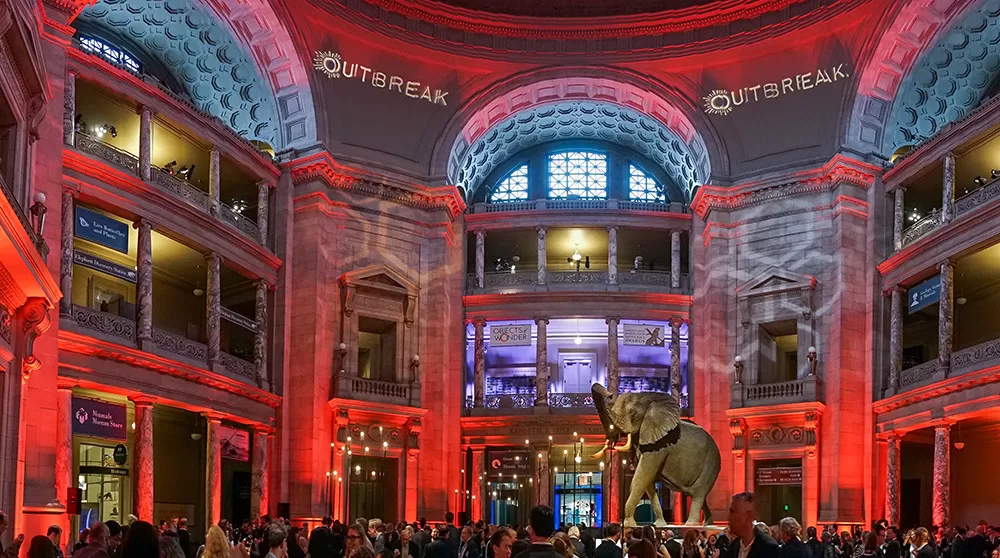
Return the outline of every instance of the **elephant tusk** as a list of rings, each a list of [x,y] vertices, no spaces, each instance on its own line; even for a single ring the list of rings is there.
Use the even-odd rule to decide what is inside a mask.
[[[601,459],[604,457],[605,453],[606,447],[602,447],[599,451],[591,456],[592,459]]]
[[[632,447],[632,435],[630,432],[627,436],[626,442],[624,446],[620,448],[619,447],[619,451],[630,451]]]

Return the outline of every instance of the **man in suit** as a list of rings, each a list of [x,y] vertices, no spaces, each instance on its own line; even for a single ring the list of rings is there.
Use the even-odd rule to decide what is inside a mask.
[[[450,511],[445,514],[446,524],[446,534],[442,533],[448,545],[452,549],[452,558],[457,558],[459,552],[460,538],[460,534],[457,528],[454,524],[454,514]]]
[[[808,551],[808,558],[822,558],[823,551],[822,544],[817,537],[817,529],[813,526],[807,527],[807,539],[806,544]]]
[[[487,553],[493,558],[511,558],[511,550],[513,539],[511,532],[505,529],[499,529],[491,535],[487,543]]]
[[[478,545],[473,540],[473,531],[470,526],[466,526],[462,529],[460,537],[459,558],[479,558],[480,555]]]
[[[915,558],[936,558],[936,553],[929,543],[930,535],[926,528],[920,527],[915,530],[912,542]]]
[[[584,546],[584,552],[583,556],[587,558],[594,558],[595,548],[595,540],[583,523],[582,522],[579,526],[581,534],[580,538]]]
[[[801,528],[800,524],[793,517],[785,517],[779,523],[779,533],[783,543],[778,554],[780,558],[810,558],[810,549],[800,540],[799,535]]]
[[[178,541],[185,556],[190,558],[191,554],[190,546],[190,535],[186,528],[188,522],[187,518],[179,518],[178,520],[177,531]]]
[[[670,558],[681,558],[682,549],[680,544],[676,539],[673,531],[668,529],[666,532],[666,538],[663,544],[667,550]]]
[[[432,542],[428,544],[424,552],[424,558],[449,558],[452,556],[450,548],[445,538],[447,531],[446,525],[439,524],[431,532],[431,538]]]
[[[729,528],[735,539],[730,542],[726,553],[720,558],[779,558],[779,546],[771,537],[755,528],[755,505],[753,493],[748,492],[733,495],[728,516]]]
[[[902,552],[901,546],[898,535],[898,528],[894,526],[888,526],[885,531],[885,535],[884,558],[901,558]]]
[[[430,533],[424,529],[426,529],[426,518],[422,517],[419,520],[418,524],[413,525],[414,529],[413,541],[418,547],[422,556],[425,548],[430,542]]]
[[[621,547],[619,546],[619,542],[621,535],[621,530],[617,523],[606,523],[603,528],[603,539],[600,545],[595,548],[595,558],[622,558],[623,554]]]
[[[529,529],[528,529],[530,544],[529,548],[515,556],[515,558],[565,558],[557,552],[549,541],[554,531],[555,525],[555,519],[553,509],[543,505],[534,507],[530,512]]]
[[[330,528],[332,521],[332,517],[326,516],[322,518],[320,526],[312,531],[309,538],[308,554],[313,558],[333,558],[333,534]]]

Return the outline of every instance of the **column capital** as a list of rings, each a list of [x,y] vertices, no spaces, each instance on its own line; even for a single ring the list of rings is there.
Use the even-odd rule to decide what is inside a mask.
[[[615,326],[620,324],[620,318],[616,317],[609,317],[605,319],[606,326],[607,325],[611,325],[611,322],[615,322]]]
[[[149,218],[145,217],[140,217],[132,223],[132,227],[137,230],[144,226],[148,227],[152,230],[155,227],[153,223]]]
[[[129,400],[137,407],[146,407],[151,408],[158,400],[157,398],[150,396],[140,394],[140,395],[129,396]]]
[[[609,232],[613,230],[617,230],[619,227],[619,225],[609,225],[606,227]]]
[[[275,435],[276,430],[273,426],[269,425],[254,424],[251,427],[255,435],[262,435],[270,437]]]
[[[537,324],[535,325],[540,325],[544,323],[546,326],[549,322],[551,318],[545,317],[537,317],[533,319],[535,320],[533,321]]]
[[[477,327],[485,327],[487,320],[484,318],[480,317],[476,317],[471,320],[472,323]]]
[[[267,188],[272,189],[276,187],[276,183],[266,179],[262,179],[257,181],[256,185],[257,185],[259,189],[263,187]]]
[[[949,429],[959,421],[951,418],[938,418],[936,419],[932,419],[928,425],[928,426],[933,427],[935,431],[940,430],[951,430]]]
[[[79,386],[79,382],[76,380],[68,378],[59,377],[57,380],[57,391],[70,390]]]
[[[540,233],[544,233],[546,232],[548,227],[543,225],[539,225],[535,227],[536,232]]]
[[[203,255],[203,256],[206,261],[213,261],[217,257],[220,264],[223,262],[223,257],[217,253],[213,252],[209,252]]]
[[[75,199],[79,197],[81,191],[81,187],[79,183],[63,183],[63,194],[68,193]]]
[[[690,323],[689,319],[681,317],[673,317],[669,319],[670,326],[678,328],[685,323]]]
[[[943,261],[939,263],[939,268],[943,269],[945,266],[953,268],[956,266],[957,262],[952,258],[948,258]]]
[[[150,117],[157,115],[157,109],[147,104],[139,104],[137,107],[137,114],[141,114],[145,112],[149,113]]]
[[[276,285],[275,283],[262,278],[258,278],[254,283],[257,288],[264,287],[267,291],[272,291],[276,290]]]
[[[485,237],[487,233],[487,229],[481,226],[479,226],[474,228],[469,231],[478,236],[476,237],[481,236]]]
[[[220,423],[226,415],[225,414],[213,411],[205,411],[200,414],[209,422]]]
[[[894,429],[890,429],[883,431],[876,434],[876,440],[884,442],[888,442],[893,440],[900,441],[903,436],[905,435],[905,431]]]

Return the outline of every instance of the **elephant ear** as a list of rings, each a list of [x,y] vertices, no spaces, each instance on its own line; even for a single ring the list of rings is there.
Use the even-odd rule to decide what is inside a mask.
[[[639,446],[646,446],[658,442],[679,425],[681,412],[677,399],[669,394],[659,394],[651,397],[639,431]]]

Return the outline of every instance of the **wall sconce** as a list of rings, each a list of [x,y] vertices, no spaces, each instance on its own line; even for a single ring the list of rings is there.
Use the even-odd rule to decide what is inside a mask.
[[[46,198],[45,194],[41,192],[36,192],[33,198],[34,202],[32,206],[30,206],[29,211],[31,218],[31,224],[37,236],[41,237],[43,233],[45,221],[45,216],[47,212],[47,208],[45,204]]]
[[[735,356],[733,365],[734,367],[734,385],[742,384],[744,369],[744,364],[740,355]]]

